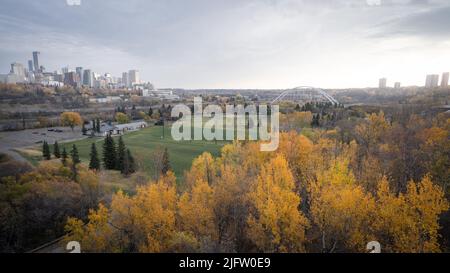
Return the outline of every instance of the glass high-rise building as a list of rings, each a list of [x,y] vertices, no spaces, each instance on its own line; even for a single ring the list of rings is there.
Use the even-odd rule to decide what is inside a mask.
[[[35,72],[39,72],[40,70],[39,62],[39,58],[40,52],[35,51],[34,53],[33,51],[33,56],[34,70]]]

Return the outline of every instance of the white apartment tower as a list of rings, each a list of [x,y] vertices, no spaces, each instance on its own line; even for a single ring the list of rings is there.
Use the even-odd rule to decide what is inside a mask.
[[[442,76],[441,87],[448,87],[449,81],[449,72],[444,72]]]
[[[130,85],[131,87],[136,84],[140,84],[140,74],[138,70],[130,70],[128,74],[129,87]]]

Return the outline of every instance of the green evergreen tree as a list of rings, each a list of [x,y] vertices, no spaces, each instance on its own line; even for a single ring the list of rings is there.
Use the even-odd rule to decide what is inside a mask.
[[[105,169],[110,170],[112,170],[116,168],[116,149],[114,141],[110,134],[106,136],[103,146],[103,161]]]
[[[126,152],[123,159],[123,165],[121,171],[122,174],[126,176],[130,175],[131,173],[130,165],[130,161],[129,154]]]
[[[46,160],[50,160],[51,158],[51,154],[49,146],[47,142],[45,140],[43,143],[42,154],[43,152],[43,158]]]
[[[72,147],[71,153],[72,165],[71,167],[72,171],[72,179],[75,181],[77,181],[78,177],[77,165],[80,163],[81,163],[76,145],[74,144]]]
[[[74,144],[72,147],[71,154],[71,158],[74,165],[76,165],[80,163],[81,163],[76,145]]]
[[[153,109],[150,107],[148,114],[150,118],[153,114]]]
[[[125,144],[123,141],[122,137],[119,137],[118,147],[117,151],[116,170],[123,172],[124,166],[124,162],[126,155],[126,149]]]
[[[167,172],[171,170],[171,168],[169,156],[168,150],[169,149],[165,148],[162,160],[162,165],[163,163],[162,169],[161,171],[163,175],[167,174]]]
[[[56,158],[60,158],[61,156],[59,146],[57,141],[55,141],[53,149],[54,152],[53,153]]]
[[[129,163],[129,169],[130,173],[132,173],[136,172],[136,167],[134,157],[132,155],[130,150],[128,148],[127,150],[127,156]]]
[[[98,157],[98,154],[95,143],[92,143],[91,147],[90,158],[89,169],[94,170],[99,170],[100,168],[100,161]]]
[[[63,147],[62,158],[61,156],[61,161],[64,166],[67,166],[67,161],[68,155],[65,147]]]
[[[99,133],[101,132],[101,124],[100,119],[97,118],[96,123],[97,123],[96,126],[96,132]]]

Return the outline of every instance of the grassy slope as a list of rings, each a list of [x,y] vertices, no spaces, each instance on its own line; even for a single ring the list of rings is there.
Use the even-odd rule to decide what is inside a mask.
[[[166,125],[165,130],[165,138],[162,138],[162,127],[151,127],[135,132],[129,133],[123,136],[124,141],[126,145],[131,151],[139,168],[149,174],[152,174],[152,169],[151,154],[158,146],[167,147],[169,152],[171,165],[174,170],[177,177],[181,178],[184,170],[189,169],[194,158],[205,152],[209,152],[215,156],[219,155],[222,146],[225,142],[189,141],[174,141],[171,136],[170,127]],[[61,148],[66,147],[68,154],[73,144],[76,144],[82,161],[88,164],[91,145],[95,141],[100,157],[102,154],[103,138],[89,138],[79,141],[71,142],[60,144]],[[33,163],[41,159],[41,153],[36,151],[32,153],[23,151],[20,153]],[[40,151],[40,146],[34,149]],[[114,137],[117,145],[118,138]]]

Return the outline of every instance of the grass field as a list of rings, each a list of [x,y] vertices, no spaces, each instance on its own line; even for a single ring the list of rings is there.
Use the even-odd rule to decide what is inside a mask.
[[[151,154],[158,146],[167,147],[169,153],[171,165],[178,179],[182,178],[184,170],[188,170],[191,166],[192,160],[204,152],[209,152],[215,156],[219,156],[221,147],[227,142],[201,141],[174,141],[171,136],[170,126],[165,126],[165,134],[163,139],[163,127],[158,126],[147,128],[139,131],[128,133],[122,137],[127,147],[131,150],[139,169],[151,175],[153,174],[151,158]],[[60,146],[65,147],[69,154],[73,144],[77,146],[82,162],[89,163],[89,155],[92,143],[95,142],[100,156],[102,155],[103,138],[89,138],[82,140],[73,142],[61,143]],[[18,151],[32,163],[35,164],[42,159],[41,147],[39,146],[29,150],[20,150]],[[119,137],[115,137],[116,145]]]

